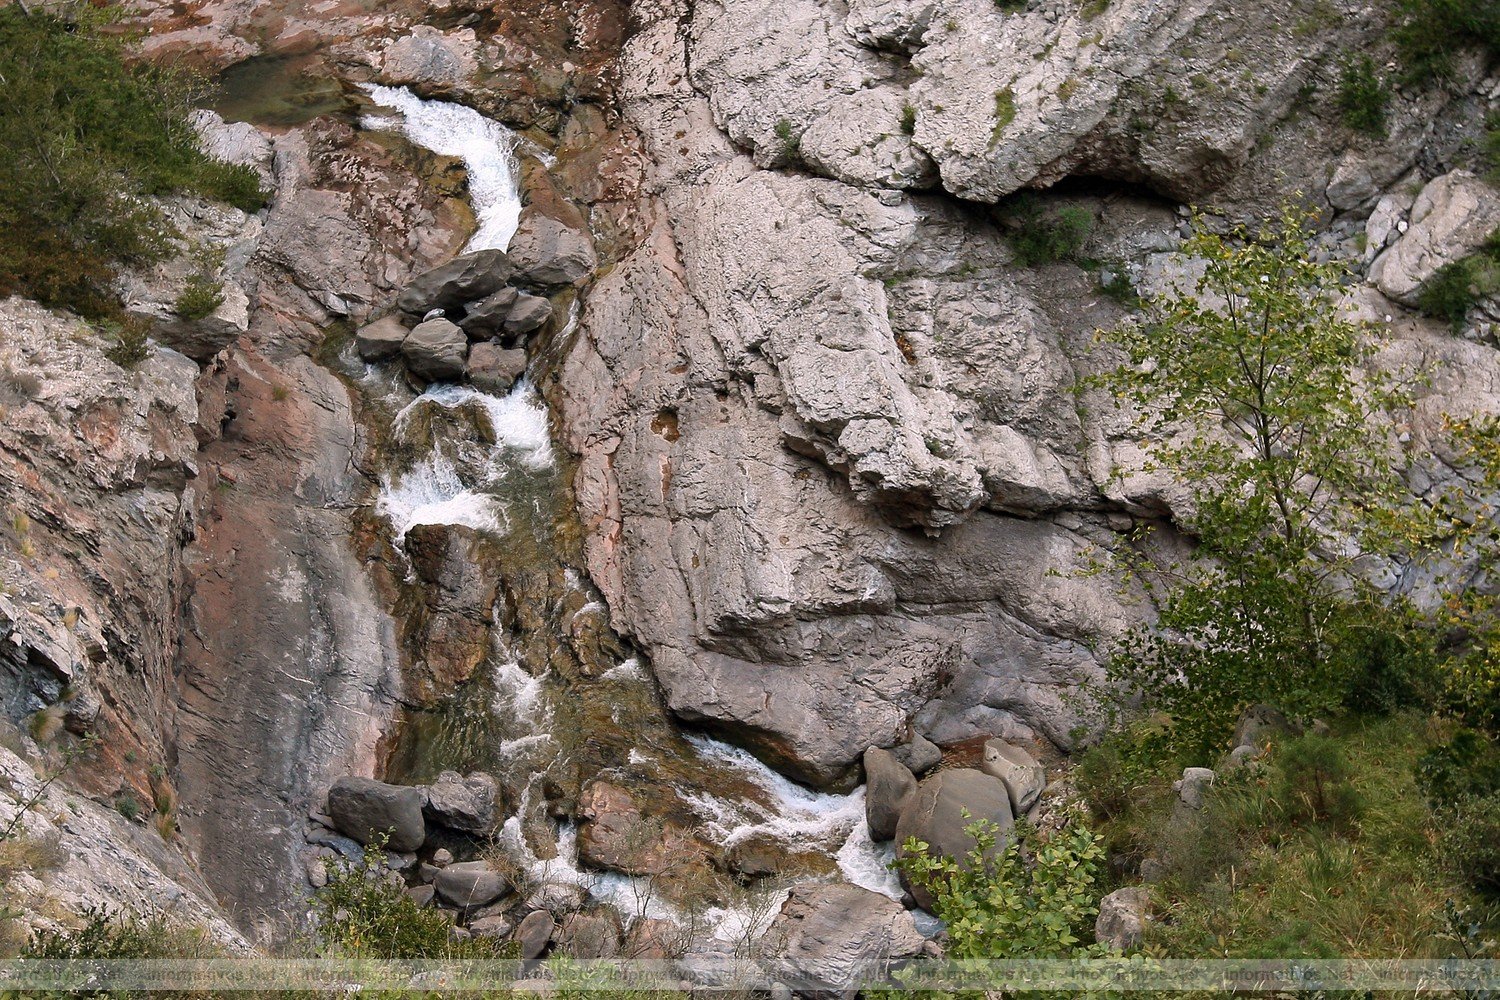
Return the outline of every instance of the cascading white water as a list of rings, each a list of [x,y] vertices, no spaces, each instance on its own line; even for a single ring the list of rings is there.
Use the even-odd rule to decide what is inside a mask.
[[[486,463],[466,478],[450,458],[436,450],[402,473],[384,475],[375,510],[392,524],[398,546],[412,526],[424,524],[450,524],[503,534],[507,526],[503,498],[498,488],[514,461],[533,469],[551,468],[555,462],[547,421],[547,412],[536,390],[523,379],[505,397],[496,397],[466,386],[435,384],[398,412],[392,426],[397,436],[406,435],[415,412],[426,405],[452,409],[470,405],[478,406],[488,417],[496,443]]]
[[[895,855],[891,845],[872,842],[866,825],[863,786],[845,795],[816,792],[790,781],[742,749],[702,736],[690,734],[687,738],[701,756],[718,766],[737,770],[764,794],[771,806],[767,807],[750,800],[734,802],[703,792],[684,793],[683,798],[699,812],[711,837],[729,847],[761,834],[788,846],[819,850],[840,843],[835,858],[844,877],[852,883],[899,900],[902,891],[897,877],[889,866]]]
[[[517,167],[514,153],[518,137],[510,129],[461,104],[419,98],[406,88],[365,84],[361,85],[377,105],[400,112],[400,122],[378,115],[365,115],[360,122],[365,128],[383,130],[398,128],[414,143],[438,154],[462,158],[468,174],[470,198],[479,227],[464,248],[466,253],[485,249],[506,249],[518,227],[521,205],[516,177]]]

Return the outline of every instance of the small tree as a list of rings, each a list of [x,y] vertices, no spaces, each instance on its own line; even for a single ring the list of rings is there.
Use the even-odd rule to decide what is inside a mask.
[[[999,854],[994,853],[1001,832],[992,821],[979,820],[964,828],[975,845],[963,860],[934,854],[927,843],[909,838],[897,867],[934,895],[934,914],[946,922],[949,939],[948,954],[956,960],[1011,958],[1059,958],[1088,953],[1093,947],[1083,943],[1090,919],[1097,913],[1099,875],[1105,852],[1099,836],[1076,820],[1065,829],[1035,843],[1028,858],[1019,829]]]
[[[1187,483],[1193,501],[1181,524],[1198,542],[1190,560],[1142,576],[1158,602],[1159,622],[1127,633],[1109,667],[1112,681],[1173,717],[1170,737],[1180,749],[1202,754],[1222,744],[1240,710],[1262,700],[1302,716],[1328,710],[1341,701],[1354,658],[1386,617],[1363,617],[1351,608],[1376,598],[1361,572],[1368,553],[1393,556],[1429,536],[1431,520],[1412,502],[1397,469],[1398,450],[1388,414],[1410,401],[1394,383],[1371,375],[1368,363],[1378,331],[1341,313],[1335,302],[1344,267],[1312,259],[1309,215],[1291,207],[1255,233],[1241,226],[1225,236],[1210,232],[1200,216],[1183,253],[1204,263],[1192,290],[1179,286],[1147,303],[1146,320],[1100,335],[1123,350],[1129,360],[1101,378],[1120,404],[1133,404],[1150,444],[1151,467],[1168,469]]]

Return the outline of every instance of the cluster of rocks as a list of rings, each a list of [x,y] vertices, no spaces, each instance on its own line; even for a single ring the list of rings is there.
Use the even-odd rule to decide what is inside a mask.
[[[912,742],[890,750],[869,748],[862,757],[866,776],[866,818],[873,841],[896,840],[900,857],[909,838],[927,843],[934,854],[966,860],[976,845],[966,828],[984,819],[1003,832],[1011,827],[1016,817],[1033,815],[1047,783],[1045,770],[1027,750],[995,738],[984,742],[977,768],[955,767],[937,769],[943,758],[937,747],[918,735]],[[931,910],[935,900],[926,888],[910,881],[903,871],[902,880],[915,905]],[[1002,850],[1005,843],[997,841],[994,850]]]
[[[538,214],[523,222],[509,252],[491,249],[468,253],[418,275],[398,296],[395,311],[357,330],[355,341],[358,352],[367,362],[400,358],[415,381],[423,383],[465,380],[484,392],[505,393],[526,370],[525,341],[546,328],[556,314],[550,295],[588,279],[597,263],[588,234]]]

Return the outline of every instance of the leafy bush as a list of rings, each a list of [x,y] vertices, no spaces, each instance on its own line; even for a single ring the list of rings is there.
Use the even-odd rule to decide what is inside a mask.
[[[1417,781],[1428,800],[1435,806],[1447,805],[1466,798],[1487,796],[1500,791],[1500,748],[1484,734],[1468,729],[1459,729],[1448,742],[1434,748],[1420,758],[1417,764]]]
[[[95,318],[118,313],[110,283],[118,267],[160,260],[170,252],[171,227],[148,197],[186,191],[230,200],[242,208],[258,207],[263,198],[253,170],[214,162],[201,151],[188,118],[197,81],[178,72],[147,67],[129,68],[123,60],[125,39],[100,30],[98,15],[80,4],[80,20],[71,22],[39,10],[28,16],[13,4],[0,7],[0,79],[5,80],[6,113],[0,116],[0,294],[19,293]]]
[[[795,131],[793,124],[788,119],[779,119],[774,126],[775,135],[781,143],[784,155],[789,158],[794,159],[800,155],[800,137]]]
[[[511,958],[515,947],[484,936],[463,940],[454,939],[451,921],[438,909],[420,907],[405,891],[398,877],[388,870],[382,846],[377,842],[367,847],[359,863],[340,858],[329,875],[327,885],[315,898],[319,934],[328,953],[338,957],[381,959],[462,958]]]
[[[1282,816],[1294,822],[1328,823],[1341,828],[1349,828],[1362,812],[1363,804],[1357,792],[1350,783],[1351,772],[1348,761],[1337,743],[1329,737],[1309,734],[1283,744],[1275,760],[1279,774],[1276,797]]]
[[[1044,209],[1039,199],[1032,195],[1022,195],[1014,198],[1003,214],[1010,228],[1009,239],[1016,263],[1024,268],[1077,259],[1094,226],[1094,216],[1088,209],[1078,206],[1067,206],[1053,212]]]
[[[111,342],[104,352],[107,358],[126,370],[133,369],[148,357],[150,352],[148,337],[150,326],[149,321],[136,317],[125,317],[118,320],[106,320],[102,325],[105,334]]]
[[[1424,284],[1419,294],[1418,307],[1424,313],[1435,318],[1448,320],[1456,332],[1462,330],[1470,310],[1483,299],[1500,294],[1500,233],[1491,237],[1478,252],[1442,267]]]
[[[1368,54],[1346,62],[1341,74],[1337,95],[1337,101],[1344,123],[1354,130],[1377,137],[1385,137],[1390,92],[1376,71],[1374,61]]]
[[[1452,78],[1454,54],[1466,48],[1477,48],[1492,56],[1500,53],[1500,7],[1491,0],[1398,0],[1399,22],[1393,36],[1405,65],[1407,80],[1415,82]]]
[[[182,318],[191,321],[202,319],[210,315],[224,303],[223,284],[202,275],[192,275],[173,304],[173,311]]]
[[[1098,836],[1075,818],[1066,828],[1044,838],[1017,827],[1002,851],[994,853],[1002,832],[991,821],[979,820],[964,828],[976,845],[963,860],[933,855],[928,844],[911,838],[904,846],[906,856],[896,862],[897,867],[935,896],[935,914],[946,922],[949,939],[948,955],[957,959],[1061,957],[1091,952],[1096,946],[1084,945],[1090,919],[1097,913],[1098,887],[1104,851]],[[1032,840],[1029,858],[1021,840]]]
[[[915,133],[917,118],[917,112],[915,107],[909,103],[903,106],[899,122],[900,130],[904,135],[911,136]]]
[[[1478,892],[1491,897],[1500,897],[1500,792],[1487,795],[1465,797],[1440,811],[1438,854],[1446,869]]]
[[[1184,251],[1206,263],[1193,288],[1176,288],[1150,302],[1145,320],[1100,333],[1125,351],[1126,361],[1095,382],[1112,390],[1117,406],[1131,405],[1150,444],[1152,466],[1174,474],[1192,490],[1191,520],[1182,526],[1199,542],[1188,559],[1162,567],[1149,564],[1127,547],[1120,556],[1157,602],[1158,622],[1127,631],[1113,650],[1107,673],[1117,689],[1172,717],[1170,737],[1180,751],[1210,761],[1225,749],[1234,721],[1248,705],[1266,702],[1300,718],[1326,714],[1346,700],[1353,658],[1369,647],[1372,635],[1405,624],[1385,597],[1360,584],[1337,585],[1332,581],[1362,579],[1353,562],[1361,551],[1410,552],[1433,533],[1431,512],[1418,507],[1396,472],[1399,459],[1388,447],[1386,414],[1407,405],[1407,396],[1391,381],[1365,379],[1365,364],[1379,333],[1344,316],[1336,304],[1345,268],[1314,261],[1310,215],[1291,206],[1255,231],[1239,228],[1221,236],[1198,219]],[[1347,557],[1338,556],[1323,541],[1329,532],[1356,543]]]

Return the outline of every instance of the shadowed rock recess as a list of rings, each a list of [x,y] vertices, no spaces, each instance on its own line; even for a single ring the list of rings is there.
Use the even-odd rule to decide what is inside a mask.
[[[1094,335],[1130,316],[1130,300],[1196,274],[1180,253],[1191,205],[1256,219],[1295,194],[1319,210],[1318,254],[1353,262],[1346,305],[1391,327],[1380,364],[1432,366],[1406,431],[1419,451],[1437,438],[1445,415],[1500,413],[1496,302],[1479,302],[1457,329],[1416,312],[1424,281],[1482,248],[1500,223],[1500,198],[1477,149],[1500,83],[1477,53],[1459,53],[1452,81],[1395,90],[1381,139],[1345,127],[1336,95],[1349,53],[1388,54],[1388,10],[1354,0],[1031,0],[610,0],[306,5],[277,0],[131,4],[142,60],[188,60],[221,77],[221,93],[194,120],[211,154],[258,170],[270,200],[255,214],[182,197],[164,200],[181,242],[170,262],[119,280],[127,314],[150,327],[148,359],[130,371],[105,358],[103,333],[18,296],[0,301],[1,694],[16,732],[0,824],[68,740],[97,737],[63,784],[84,820],[28,820],[70,852],[55,898],[139,907],[155,879],[176,912],[237,947],[297,934],[331,866],[389,830],[390,868],[419,902],[455,910],[463,933],[600,956],[727,952],[751,935],[803,975],[839,979],[876,947],[900,958],[935,952],[888,862],[909,833],[961,852],[969,815],[1008,826],[1048,809],[1048,768],[1074,748],[1108,641],[1152,613],[1139,586],[1094,570],[1141,525],[1170,550],[1188,489],[1148,463],[1132,419],[1084,381],[1115,362]],[[1092,220],[1074,248],[1037,262],[1016,247],[1066,209]],[[768,909],[721,890],[710,924],[687,920],[697,882],[778,886]],[[206,268],[224,299],[196,321],[173,312],[185,282]],[[1146,915],[1134,895],[1099,916],[1110,940],[1138,941]],[[135,873],[90,884],[75,869],[88,857]],[[119,805],[126,796],[171,815],[157,830]],[[1457,475],[1437,450],[1417,492]],[[628,900],[646,884],[666,901],[636,914]],[[61,720],[60,738],[22,725],[40,712]],[[26,905],[32,927],[55,923],[40,901]]]

